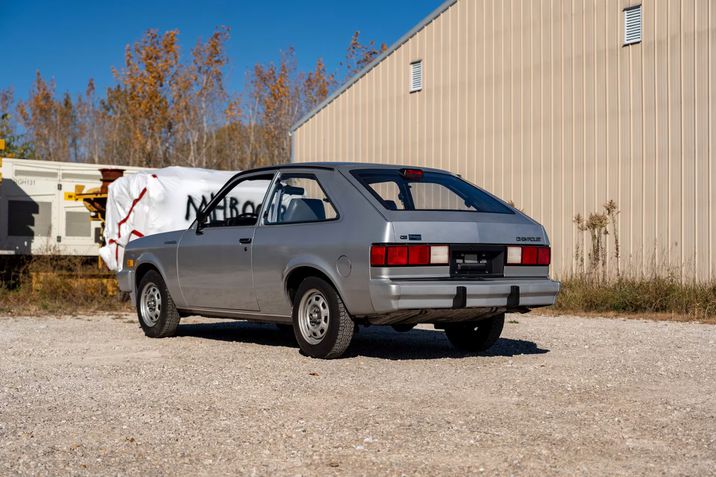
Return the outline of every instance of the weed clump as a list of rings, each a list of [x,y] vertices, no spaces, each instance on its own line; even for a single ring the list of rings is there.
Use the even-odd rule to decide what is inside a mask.
[[[13,274],[5,273],[0,283],[0,313],[22,314],[27,313],[70,313],[127,310],[127,304],[120,302],[116,278],[114,274],[98,267],[97,259],[92,257],[78,257],[54,255],[40,255],[10,264],[5,262],[4,267],[13,267]]]

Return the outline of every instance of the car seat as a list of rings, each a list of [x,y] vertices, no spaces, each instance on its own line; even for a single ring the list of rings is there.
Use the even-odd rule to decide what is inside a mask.
[[[318,199],[292,198],[284,213],[282,222],[300,222],[321,221],[326,219],[324,204],[322,200]]]

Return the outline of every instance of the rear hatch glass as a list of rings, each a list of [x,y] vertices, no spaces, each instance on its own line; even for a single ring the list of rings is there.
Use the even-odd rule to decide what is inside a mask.
[[[515,214],[510,208],[491,195],[454,175],[418,169],[358,169],[350,172],[386,209],[396,211],[450,211],[504,214]]]

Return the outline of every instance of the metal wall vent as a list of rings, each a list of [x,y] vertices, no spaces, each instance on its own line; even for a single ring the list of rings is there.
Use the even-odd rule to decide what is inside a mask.
[[[410,92],[414,92],[421,91],[423,87],[423,64],[421,60],[410,63]]]
[[[642,5],[631,7],[624,10],[624,45],[628,45],[638,43],[642,41]]]

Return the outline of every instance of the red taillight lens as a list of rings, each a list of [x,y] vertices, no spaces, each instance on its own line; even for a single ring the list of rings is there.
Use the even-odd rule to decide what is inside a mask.
[[[541,265],[550,265],[551,259],[551,251],[550,247],[542,247],[538,248],[538,264]]]
[[[528,246],[530,247],[523,247],[522,252],[522,265],[537,265],[537,260],[538,252],[536,247]]]
[[[381,266],[385,265],[386,259],[386,247],[381,245],[374,245],[371,247],[371,251],[370,260],[371,266]]]
[[[370,266],[414,266],[445,265],[449,265],[449,246],[445,245],[385,245],[377,244],[371,246],[370,253]]]
[[[408,265],[408,246],[388,246],[387,249],[387,266]]]
[[[408,265],[429,265],[431,257],[430,247],[426,245],[419,245],[415,246],[408,246]]]
[[[506,265],[550,265],[551,257],[551,251],[550,247],[522,246],[507,246]]]

